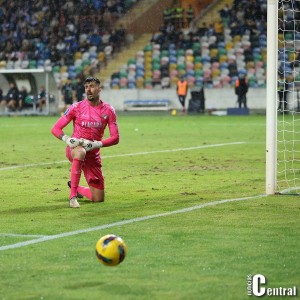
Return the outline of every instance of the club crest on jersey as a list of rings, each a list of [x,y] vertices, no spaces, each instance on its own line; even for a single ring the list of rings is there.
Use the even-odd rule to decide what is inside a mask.
[[[105,121],[108,117],[108,115],[107,114],[103,114],[102,116],[101,114],[101,118],[105,119]]]

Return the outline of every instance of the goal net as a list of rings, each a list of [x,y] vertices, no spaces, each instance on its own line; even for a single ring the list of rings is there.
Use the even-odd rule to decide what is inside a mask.
[[[267,84],[267,186],[266,188],[267,194],[300,194],[300,0],[280,0],[276,1],[268,0],[268,27],[271,21],[273,5],[275,6],[277,17],[277,22],[276,26],[272,28],[268,28],[268,33],[271,37],[268,41],[268,65],[268,81],[271,73],[271,68],[275,67],[274,71],[275,75],[275,80]],[[272,36],[276,36],[276,45],[272,46]],[[268,151],[274,151],[274,156],[270,159],[269,155]],[[276,89],[276,94],[272,96],[271,88]],[[268,140],[276,139],[268,144]],[[275,66],[273,61],[275,58]],[[274,166],[270,166],[273,162]]]

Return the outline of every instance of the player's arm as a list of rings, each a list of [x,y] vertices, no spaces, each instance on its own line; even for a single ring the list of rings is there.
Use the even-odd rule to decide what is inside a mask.
[[[119,131],[118,124],[116,119],[116,115],[114,110],[112,110],[108,120],[108,125],[110,136],[107,138],[101,141],[90,141],[85,139],[81,139],[82,143],[81,145],[85,148],[86,152],[91,150],[103,147],[107,147],[115,145],[119,143]]]
[[[102,147],[107,147],[115,145],[119,143],[119,131],[118,124],[116,118],[116,116],[113,116],[110,121],[109,119],[108,127],[110,135],[109,137],[103,140],[102,141]]]
[[[76,138],[70,137],[68,135],[64,134],[63,129],[65,127],[69,124],[71,120],[68,119],[63,116],[62,117],[57,120],[57,121],[53,126],[51,130],[51,133],[56,137],[59,139],[60,139],[66,143],[69,147],[74,148],[81,144],[81,142],[80,140]]]

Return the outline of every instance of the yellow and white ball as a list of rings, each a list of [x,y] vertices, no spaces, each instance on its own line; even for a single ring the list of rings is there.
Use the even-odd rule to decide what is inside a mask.
[[[115,266],[119,264],[125,259],[127,252],[127,247],[125,243],[122,239],[122,238],[113,234],[109,234],[100,238],[96,244],[96,255],[98,259],[103,265],[108,266]]]

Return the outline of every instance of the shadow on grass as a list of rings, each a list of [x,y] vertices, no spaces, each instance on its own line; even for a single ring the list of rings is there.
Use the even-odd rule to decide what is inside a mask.
[[[64,199],[60,199],[54,202],[58,202],[61,204],[56,204],[54,205],[49,202],[48,202],[44,205],[36,206],[20,207],[6,210],[2,210],[0,211],[0,215],[5,215],[26,214],[39,213],[44,212],[55,211],[63,209],[70,209],[69,207],[68,200]],[[93,204],[95,203],[88,200],[80,200],[79,202],[81,206],[84,206],[89,204]]]
[[[89,281],[84,281],[86,282],[81,282],[79,285],[76,281],[76,284],[72,285],[65,286],[66,289],[70,289],[73,290],[85,288],[94,287],[98,287],[102,285],[104,285],[104,283],[102,282],[97,281],[93,282]]]

